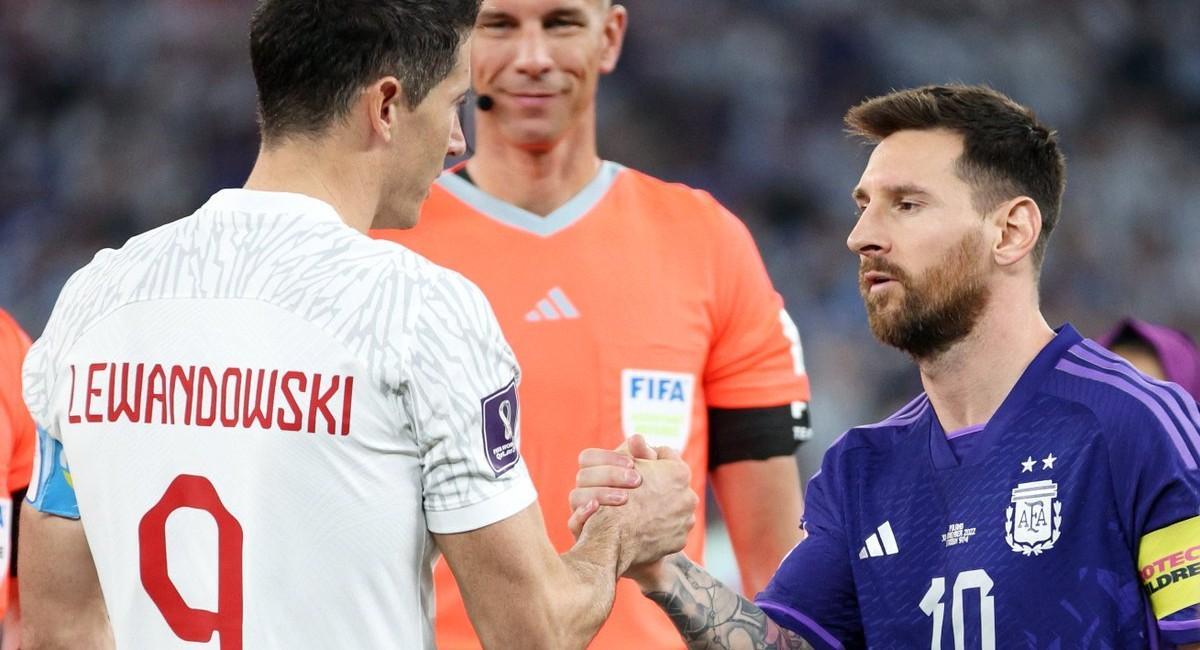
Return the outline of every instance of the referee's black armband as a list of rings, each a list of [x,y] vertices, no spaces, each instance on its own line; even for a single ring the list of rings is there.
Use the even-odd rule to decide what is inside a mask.
[[[708,411],[709,433],[709,454],[708,467],[710,471],[720,465],[747,460],[763,460],[775,457],[792,455],[800,444],[812,437],[807,403],[800,402],[795,404],[774,407],[729,409],[710,407]]]
[[[22,504],[25,500],[28,487],[12,492],[11,497],[12,507],[10,527],[11,528],[10,549],[10,577],[18,577],[18,572],[17,561],[18,555],[20,511]],[[38,462],[37,458],[34,462]]]

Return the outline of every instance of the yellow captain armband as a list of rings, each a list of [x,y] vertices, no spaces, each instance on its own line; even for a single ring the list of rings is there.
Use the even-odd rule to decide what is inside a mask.
[[[1138,556],[1138,564],[1142,585],[1149,595],[1156,618],[1161,619],[1185,608],[1200,604],[1200,516],[1195,516],[1149,533],[1142,538]]]

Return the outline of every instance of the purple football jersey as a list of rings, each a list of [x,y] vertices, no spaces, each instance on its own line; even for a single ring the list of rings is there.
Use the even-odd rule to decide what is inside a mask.
[[[804,525],[809,537],[791,552],[757,603],[773,620],[822,648],[1157,648],[1200,641],[1200,412],[1195,401],[1175,384],[1152,381],[1066,324],[1029,366],[989,422],[947,435],[924,394],[881,423],[852,429],[832,445],[808,488]]]

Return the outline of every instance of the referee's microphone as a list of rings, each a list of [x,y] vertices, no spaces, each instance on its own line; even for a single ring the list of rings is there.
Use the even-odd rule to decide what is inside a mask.
[[[476,104],[478,109],[482,111],[489,111],[494,107],[495,103],[494,99],[490,95],[482,94],[477,96]]]

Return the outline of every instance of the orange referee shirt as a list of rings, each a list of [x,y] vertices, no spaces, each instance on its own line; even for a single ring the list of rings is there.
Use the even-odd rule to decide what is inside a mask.
[[[781,406],[808,401],[809,393],[796,331],[768,277],[751,236],[743,224],[706,193],[605,162],[595,179],[564,206],[543,218],[496,199],[449,169],[434,187],[415,229],[376,231],[372,236],[396,241],[473,280],[487,296],[522,368],[521,452],[536,486],[551,540],[561,553],[574,543],[566,525],[579,452],[586,447],[615,448],[626,436],[641,432],[652,444],[678,447],[693,470],[693,489],[703,495],[708,465],[707,407],[738,408]],[[683,647],[668,618],[628,580],[620,580],[613,613],[590,647],[628,650]],[[436,569],[436,627],[438,648],[479,648],[450,571],[441,562]],[[704,503],[685,550],[694,561],[703,559]]]
[[[7,579],[11,562],[11,545],[12,527],[20,506],[11,502],[11,493],[29,486],[36,432],[35,426],[25,406],[22,395],[21,369],[25,354],[32,342],[15,321],[4,311],[0,309],[0,476],[6,477],[7,488],[0,496],[0,568],[3,572],[0,576],[0,617],[6,612],[10,593]]]

